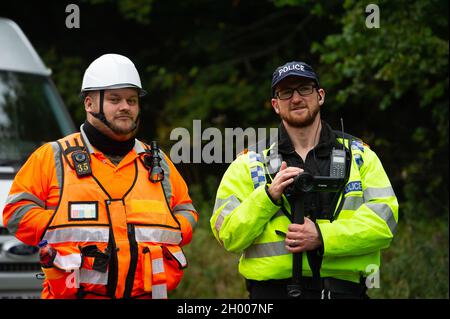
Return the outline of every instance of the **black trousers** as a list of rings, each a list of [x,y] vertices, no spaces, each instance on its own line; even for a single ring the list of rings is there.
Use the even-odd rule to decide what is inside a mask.
[[[303,281],[302,292],[300,299],[367,299],[369,298],[366,293],[367,289],[364,284],[350,282],[333,278],[322,278],[313,281],[310,277],[304,277]],[[250,299],[289,299],[288,290],[287,286],[291,284],[291,279],[259,281],[251,280],[246,279],[246,284]]]

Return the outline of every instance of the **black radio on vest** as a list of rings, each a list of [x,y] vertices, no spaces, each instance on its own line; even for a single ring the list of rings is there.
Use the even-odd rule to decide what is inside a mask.
[[[330,171],[330,177],[337,178],[344,178],[345,176],[345,161],[346,163],[345,151],[341,149],[337,149],[333,148],[331,156]]]
[[[337,178],[344,178],[345,176],[345,170],[346,156],[344,144],[344,130],[343,119],[341,118],[342,144],[342,149],[337,149],[333,148],[331,156],[330,171],[330,177]]]

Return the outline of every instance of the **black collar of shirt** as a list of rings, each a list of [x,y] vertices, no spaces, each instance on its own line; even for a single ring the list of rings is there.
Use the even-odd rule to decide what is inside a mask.
[[[84,124],[83,129],[90,143],[96,148],[106,155],[120,156],[124,156],[134,148],[135,142],[135,137],[131,138],[125,141],[117,141],[110,138],[105,135],[95,128],[91,123],[86,120]]]
[[[322,120],[322,126],[321,130],[318,144],[314,148],[315,155],[318,157],[325,157],[329,156],[332,149],[336,142],[336,135],[332,129],[329,124]],[[278,150],[281,154],[286,155],[295,153],[295,149],[283,123],[281,123],[279,127],[279,131]]]

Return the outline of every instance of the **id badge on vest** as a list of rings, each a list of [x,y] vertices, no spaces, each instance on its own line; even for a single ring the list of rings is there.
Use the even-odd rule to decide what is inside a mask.
[[[77,221],[94,220],[98,220],[98,202],[69,202],[69,221]]]

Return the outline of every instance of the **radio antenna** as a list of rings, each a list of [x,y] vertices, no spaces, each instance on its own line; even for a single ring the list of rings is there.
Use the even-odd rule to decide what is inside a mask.
[[[344,128],[343,119],[342,117],[340,118],[341,124],[342,138],[342,142],[343,150],[345,150],[344,135]]]

